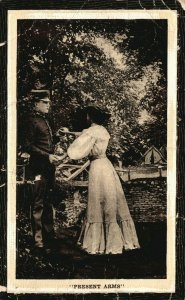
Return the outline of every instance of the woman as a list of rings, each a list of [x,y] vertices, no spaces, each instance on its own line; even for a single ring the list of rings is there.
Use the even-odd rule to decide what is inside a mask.
[[[139,248],[139,245],[133,221],[131,217],[122,187],[118,176],[113,166],[106,156],[106,151],[110,137],[109,133],[102,125],[107,118],[107,114],[97,107],[90,106],[86,108],[87,120],[90,126],[88,129],[83,130],[81,135],[70,145],[67,152],[69,157],[74,160],[79,160],[89,155],[91,161],[89,173],[88,196],[87,213],[85,223],[83,224],[79,240],[79,243],[84,250],[91,254],[120,254],[124,250]]]

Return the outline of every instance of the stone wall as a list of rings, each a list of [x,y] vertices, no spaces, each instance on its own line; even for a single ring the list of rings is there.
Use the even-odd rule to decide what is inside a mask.
[[[165,221],[166,217],[166,205],[167,201],[166,194],[166,178],[143,179],[136,179],[122,183],[129,208],[135,222],[152,222]],[[56,227],[70,227],[81,223],[85,214],[87,203],[87,187],[81,186],[82,187],[77,187],[66,185],[60,185],[56,191],[54,203],[56,219]],[[33,192],[34,184],[24,184],[17,187],[17,212],[22,211],[30,213],[29,207],[31,196]]]
[[[135,222],[151,222],[166,221],[166,205],[167,201],[166,194],[166,178],[155,178],[153,179],[139,179],[130,181],[123,183],[123,187],[129,208],[132,216]],[[80,223],[81,218],[85,215],[85,212],[87,204],[87,188],[83,187],[76,188],[80,192],[76,194],[76,189],[71,187],[71,192],[67,198],[63,200],[63,208],[59,209],[60,213],[55,214],[59,217],[59,222],[63,220],[63,226],[69,227],[75,224]]]
[[[167,197],[167,193],[166,178],[155,178],[153,179],[138,179],[130,181],[124,183],[123,186],[128,204],[132,215],[134,219],[138,222],[151,222],[162,221],[166,219]]]

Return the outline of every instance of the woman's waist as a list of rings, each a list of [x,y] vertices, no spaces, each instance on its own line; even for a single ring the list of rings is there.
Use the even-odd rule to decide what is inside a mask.
[[[106,154],[98,154],[96,155],[91,155],[89,156],[89,160],[92,161],[99,159],[103,159],[107,158]]]

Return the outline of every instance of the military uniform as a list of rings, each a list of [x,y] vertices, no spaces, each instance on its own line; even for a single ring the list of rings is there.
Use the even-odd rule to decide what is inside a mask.
[[[54,147],[52,131],[48,121],[44,113],[36,112],[28,117],[24,125],[23,151],[24,151],[30,154],[30,159],[29,164],[27,167],[26,174],[27,178],[35,180],[34,189],[33,201],[31,210],[32,212],[32,226],[35,243],[35,246],[42,247],[48,244],[52,240],[54,232],[53,225],[53,209],[51,201],[55,179],[55,166],[49,162],[49,155],[54,153]]]

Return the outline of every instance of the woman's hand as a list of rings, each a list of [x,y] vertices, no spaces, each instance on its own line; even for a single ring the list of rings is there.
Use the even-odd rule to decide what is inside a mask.
[[[69,131],[69,129],[65,127],[62,127],[62,128],[58,130],[58,134],[66,134],[70,135],[79,136],[81,135],[81,132],[77,132]]]

